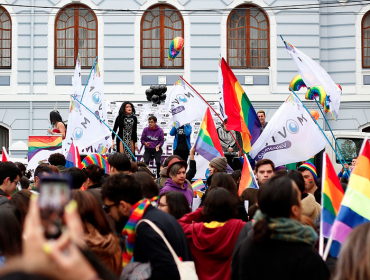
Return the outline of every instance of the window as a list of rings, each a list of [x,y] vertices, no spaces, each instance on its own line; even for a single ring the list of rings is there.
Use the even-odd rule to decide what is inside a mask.
[[[370,12],[369,12],[365,14],[362,20],[362,67],[365,68],[370,68]]]
[[[227,25],[227,39],[228,43],[227,56],[230,67],[235,68],[267,68],[269,65],[269,56],[270,52],[269,43],[269,23],[268,18],[264,11],[256,6],[248,5],[242,5],[232,10],[228,18]]]
[[[141,68],[183,68],[184,64],[184,60],[183,49],[173,61],[169,61],[168,57],[169,47],[172,41],[176,37],[184,37],[184,26],[181,14],[174,8],[168,5],[155,5],[143,14],[141,25]]]
[[[0,69],[10,69],[11,67],[11,19],[9,14],[1,5],[0,8]]]
[[[352,160],[352,158],[358,156],[364,139],[362,138],[336,138],[337,142],[340,148],[346,162],[350,164]],[[336,145],[336,150],[338,155],[340,155],[340,151]],[[336,162],[340,164],[340,161],[338,157],[336,157]]]
[[[9,149],[9,133],[8,129],[2,126],[0,126],[0,153],[2,153],[2,147],[5,147],[8,152]]]
[[[78,53],[80,53],[81,68],[91,68],[97,55],[97,37],[98,39],[97,19],[94,12],[87,6],[78,4],[74,4],[61,9],[56,18],[55,27],[55,68],[75,68],[75,63]]]

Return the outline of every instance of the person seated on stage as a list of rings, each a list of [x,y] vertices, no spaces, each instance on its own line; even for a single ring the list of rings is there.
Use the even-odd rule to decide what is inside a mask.
[[[234,169],[234,166],[233,161],[234,157],[240,156],[238,144],[236,142],[234,138],[235,137],[240,145],[242,145],[241,137],[239,132],[235,132],[234,130],[228,130],[226,124],[227,126],[227,119],[225,119],[223,124],[219,127],[217,129],[218,137],[219,137],[222,149],[230,167]]]
[[[63,141],[64,140],[66,136],[66,127],[59,112],[55,110],[51,112],[50,113],[50,120],[52,127],[51,129],[48,129],[48,133],[55,136],[62,136]]]
[[[164,143],[164,133],[162,129],[157,124],[157,118],[154,116],[150,116],[148,119],[149,123],[148,127],[144,128],[141,138],[141,142],[145,147],[144,157],[144,161],[148,166],[151,157],[154,156],[155,162],[157,169],[157,177],[161,176],[160,175],[160,171],[161,159],[163,151],[162,152],[162,147]]]

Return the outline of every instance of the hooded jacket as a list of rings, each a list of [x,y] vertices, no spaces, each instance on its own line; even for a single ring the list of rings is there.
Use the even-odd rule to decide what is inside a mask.
[[[302,214],[309,217],[313,220],[315,220],[319,215],[321,211],[321,205],[316,202],[315,198],[312,194],[308,194],[305,198],[301,200],[302,206]]]
[[[145,147],[145,149],[150,148],[156,148],[157,145],[160,145],[162,147],[164,143],[164,133],[162,129],[159,126],[155,125],[157,126],[153,129],[152,129],[149,127],[145,127],[142,134],[141,138],[141,142]],[[148,147],[145,146],[145,142],[149,142],[150,143]]]
[[[189,188],[189,184],[185,179],[185,181],[182,188],[176,184],[170,179],[172,178],[168,178],[165,183],[164,187],[160,190],[160,194],[167,191],[178,191],[184,194],[190,204],[192,204],[193,200],[193,193],[191,189]]]
[[[231,262],[234,245],[241,230],[246,223],[238,219],[231,219],[224,223],[215,221],[208,223],[201,222],[203,208],[198,208],[197,210],[184,216],[178,220],[184,231],[190,246],[191,251],[193,256],[197,274],[200,280],[229,280],[231,276]]]

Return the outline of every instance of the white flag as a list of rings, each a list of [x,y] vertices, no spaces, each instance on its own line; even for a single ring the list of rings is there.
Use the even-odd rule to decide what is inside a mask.
[[[197,119],[202,119],[207,106],[206,102],[186,83],[180,78],[174,85],[169,94],[166,100],[165,105],[165,110],[171,111],[172,115],[173,122],[177,124],[179,127],[183,125],[191,122]]]
[[[73,140],[74,145],[78,147],[80,150],[91,145],[99,140],[104,137],[110,134],[108,128],[105,127],[96,116],[87,109],[76,100],[80,101],[82,95],[81,88],[81,69],[79,61],[79,58],[77,58],[72,91],[73,95],[76,99],[72,98],[70,105],[67,130],[65,139],[62,144],[62,151],[64,155],[67,155]]]
[[[273,161],[275,166],[279,166],[300,161],[306,161],[319,152],[328,144],[326,139],[304,107],[300,100],[291,94],[274,115],[258,139],[251,148],[249,155],[257,161],[264,159],[269,159]]]
[[[219,59],[218,74],[219,92],[219,107],[220,115],[224,121],[227,117],[227,116],[225,112],[224,96],[223,91],[223,78],[221,66],[221,54]]]
[[[329,107],[331,112],[334,119],[337,120],[339,111],[341,96],[341,90],[333,81],[327,72],[317,63],[305,54],[295,47],[291,45],[284,41],[288,54],[292,57],[293,61],[296,65],[301,76],[307,87],[312,88],[310,87],[322,86],[326,93],[329,98]]]
[[[100,75],[98,64],[96,63],[92,72],[87,86],[84,94],[82,98],[82,103],[87,107],[97,116],[105,123],[107,123],[107,117],[106,104],[104,94],[103,84]],[[97,152],[102,154],[106,153],[112,144],[111,132],[110,134],[102,136],[100,140],[94,144],[94,147],[97,147]],[[86,146],[82,148],[87,148]]]

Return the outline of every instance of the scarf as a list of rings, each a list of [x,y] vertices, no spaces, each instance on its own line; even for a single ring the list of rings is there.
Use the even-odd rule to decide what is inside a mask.
[[[278,218],[272,218],[268,217],[258,210],[254,217],[255,222],[258,222],[259,220],[266,219],[268,224],[268,227],[271,232],[270,238],[276,240],[291,242],[304,243],[314,246],[318,238],[317,234],[313,228],[309,226],[302,225],[299,221],[287,218],[280,217]]]
[[[151,201],[155,201],[159,198],[158,196],[151,199],[142,199],[132,206],[131,213],[128,221],[122,231],[122,236],[127,236],[126,243],[126,250],[122,256],[123,267],[130,263],[133,256],[136,234],[136,227],[137,223],[141,220],[147,208],[151,203]]]

